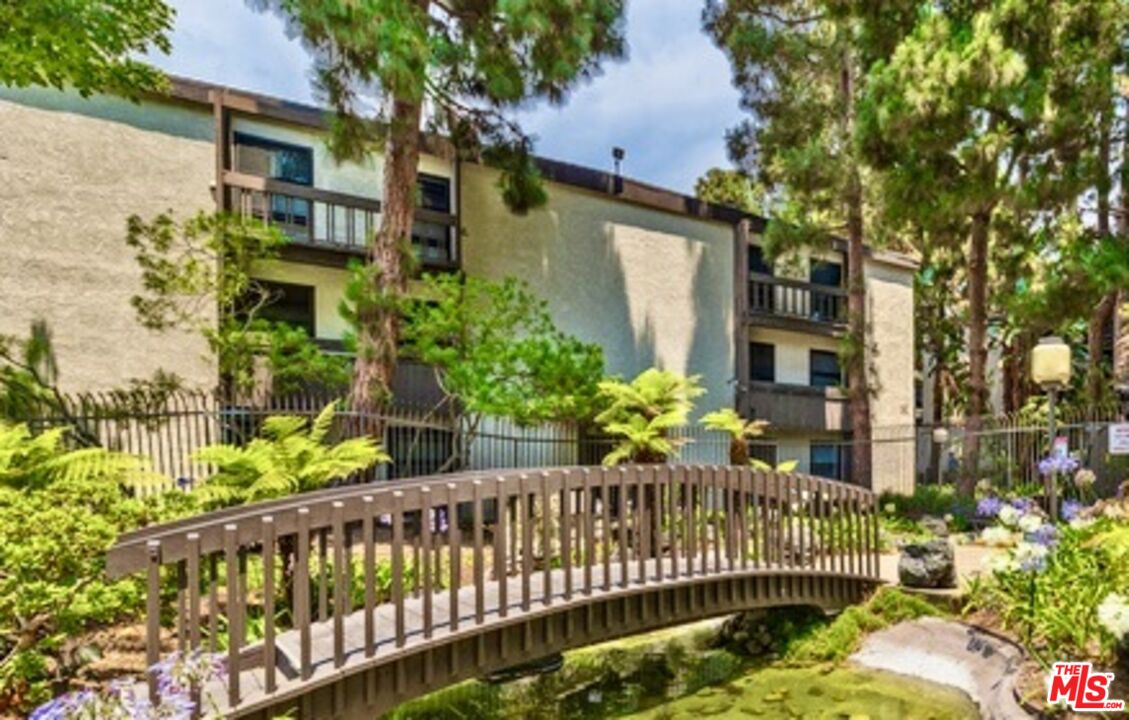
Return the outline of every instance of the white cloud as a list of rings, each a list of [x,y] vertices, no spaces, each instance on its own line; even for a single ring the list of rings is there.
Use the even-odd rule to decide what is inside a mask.
[[[564,107],[536,106],[517,114],[526,130],[538,136],[537,152],[550,157],[600,168],[611,168],[611,146],[616,145],[626,148],[625,175],[684,192],[691,191],[695,179],[712,165],[725,165],[724,131],[740,119],[736,90],[731,87],[728,61],[700,30],[701,4],[695,0],[635,0],[629,4],[628,26],[629,59],[608,65],[603,75],[574,92]],[[282,22],[270,13],[260,13],[235,0],[171,0],[178,10],[171,57],[153,59],[170,72],[310,103],[309,59],[298,41],[287,38]]]

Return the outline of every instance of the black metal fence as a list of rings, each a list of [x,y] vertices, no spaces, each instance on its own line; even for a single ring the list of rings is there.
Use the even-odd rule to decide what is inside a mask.
[[[194,458],[198,449],[215,444],[243,445],[259,435],[265,419],[278,414],[314,418],[328,405],[335,405],[333,437],[339,439],[376,433],[393,461],[376,469],[374,479],[406,477],[470,470],[599,464],[616,442],[578,423],[552,423],[524,426],[505,420],[400,405],[377,415],[356,411],[345,400],[329,395],[260,396],[231,399],[204,392],[181,392],[157,395],[127,394],[79,394],[46,401],[29,409],[24,419],[36,431],[63,426],[71,428],[74,443],[96,446],[146,457],[152,469],[168,481],[143,488],[151,492],[177,487],[190,487],[208,476],[214,468]],[[692,425],[674,432],[684,445],[678,462],[723,464],[728,458],[728,438],[723,434]]]

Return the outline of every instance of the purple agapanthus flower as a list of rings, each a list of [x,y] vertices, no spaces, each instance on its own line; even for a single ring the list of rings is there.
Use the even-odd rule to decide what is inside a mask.
[[[1024,497],[1017,497],[1010,501],[1011,506],[1020,513],[1026,513],[1032,510],[1034,503],[1030,498]]]
[[[1056,543],[1058,534],[1057,528],[1052,524],[1047,523],[1041,526],[1029,535],[1029,540],[1034,543],[1049,547]]]
[[[1043,475],[1057,475],[1062,474],[1067,475],[1076,471],[1079,467],[1079,461],[1070,456],[1061,456],[1053,455],[1045,458],[1038,463],[1039,472]]]
[[[1020,561],[1019,566],[1022,571],[1027,572],[1041,572],[1046,569],[1047,563],[1045,556],[1031,556]]]
[[[990,496],[980,500],[977,505],[977,514],[982,517],[996,517],[1003,504],[1003,503],[998,497]]]
[[[1068,522],[1077,518],[1080,512],[1085,507],[1081,502],[1071,499],[1067,499],[1062,505],[1060,509],[1060,515],[1062,519]]]

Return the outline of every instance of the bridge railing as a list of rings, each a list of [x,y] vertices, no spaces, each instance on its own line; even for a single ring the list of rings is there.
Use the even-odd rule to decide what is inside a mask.
[[[125,534],[110,551],[107,565],[112,576],[145,573],[147,586],[147,658],[152,665],[167,649],[225,652],[228,672],[223,704],[230,711],[251,703],[259,707],[300,685],[357,663],[524,612],[663,583],[691,582],[709,576],[759,573],[878,578],[878,521],[874,495],[861,488],[807,475],[754,471],[747,467],[654,465],[469,473],[343,487],[220,511]]]

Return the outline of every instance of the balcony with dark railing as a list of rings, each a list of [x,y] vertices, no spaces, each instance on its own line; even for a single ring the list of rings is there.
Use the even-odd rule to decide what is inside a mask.
[[[362,255],[380,224],[381,204],[379,200],[229,170],[224,173],[224,186],[231,211],[265,220],[279,228],[292,240],[283,257],[316,262],[344,263],[349,257]],[[421,208],[416,210],[412,243],[424,270],[451,270],[458,267],[457,220],[454,215]]]
[[[750,322],[783,327],[805,326],[815,329],[835,331],[845,327],[847,320],[847,293],[844,288],[750,272],[748,282],[748,313]]]

